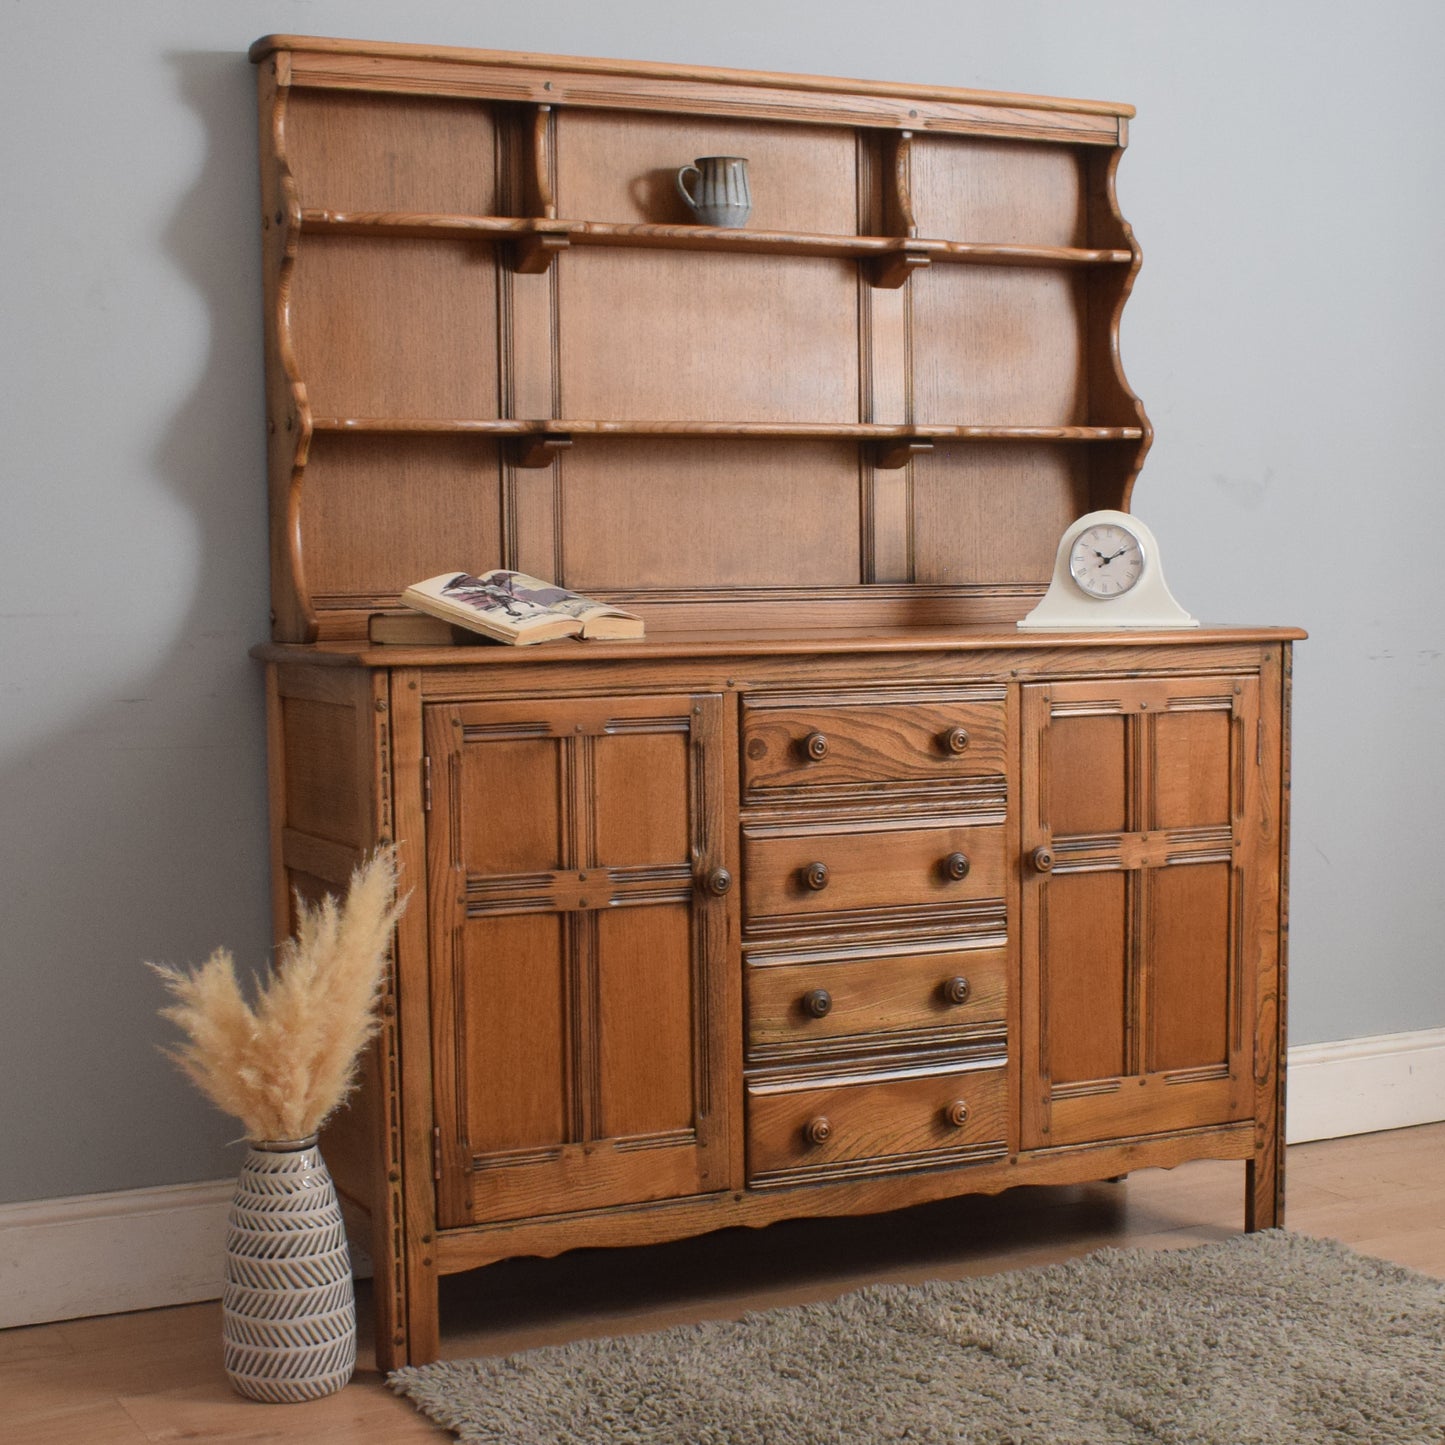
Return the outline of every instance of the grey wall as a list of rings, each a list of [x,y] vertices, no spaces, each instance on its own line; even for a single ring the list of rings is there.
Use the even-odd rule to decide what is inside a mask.
[[[1433,104],[1445,14],[1432,0],[1171,3],[1148,0],[892,0],[892,4],[555,0],[492,6],[468,0],[150,0],[145,5],[9,0],[0,13],[7,76],[0,95],[4,187],[0,194],[0,819],[0,1201],[198,1180],[232,1172],[232,1130],[156,1055],[158,990],[140,960],[196,961],[221,941],[257,961],[267,946],[261,681],[245,650],[267,632],[260,299],[251,39],[276,31],[656,59],[1129,100],[1140,108],[1119,189],[1147,256],[1123,329],[1124,363],[1160,434],[1135,499],[1167,548],[1173,590],[1207,620],[1303,623],[1315,634],[1298,654],[1291,1023],[1297,1042],[1445,1026],[1445,896],[1432,865],[1445,851],[1438,719],[1445,714],[1445,637],[1434,609],[1445,508],[1435,421],[1442,389],[1442,138]]]

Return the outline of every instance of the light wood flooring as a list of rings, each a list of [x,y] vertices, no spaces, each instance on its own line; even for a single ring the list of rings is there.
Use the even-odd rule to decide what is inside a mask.
[[[995,1198],[961,1199],[868,1219],[790,1223],[755,1232],[736,1230],[645,1251],[586,1251],[552,1260],[513,1261],[445,1283],[442,1346],[447,1357],[500,1353],[586,1336],[631,1332],[828,1297],[869,1283],[980,1275],[1061,1260],[1104,1246],[1180,1247],[1224,1238],[1242,1226],[1243,1165],[1205,1162],[1133,1175],[1124,1183],[1059,1189],[1023,1188]],[[335,1397],[301,1406],[269,1406],[243,1401],[229,1390],[220,1366],[218,1303],[0,1331],[0,1437],[9,1445],[141,1445],[153,1441],[366,1443],[371,1445],[450,1440],[385,1388],[365,1345],[355,1381]],[[1445,1123],[1292,1147],[1288,1159],[1288,1226],[1300,1232],[1339,1239],[1356,1249],[1445,1279]],[[366,1340],[367,1288],[360,1298]]]

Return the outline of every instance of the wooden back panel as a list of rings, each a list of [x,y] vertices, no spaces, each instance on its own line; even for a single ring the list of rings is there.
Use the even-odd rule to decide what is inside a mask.
[[[1116,358],[1119,316],[1140,258],[1113,196],[1129,107],[813,78],[275,37],[252,49],[260,70],[275,638],[357,638],[407,583],[450,567],[512,566],[639,605],[653,626],[696,625],[716,603],[729,625],[908,622],[925,592],[931,617],[949,621],[1014,621],[1045,585],[1061,529],[1091,506],[1125,506],[1151,432]],[[747,156],[755,207],[744,229],[702,227],[676,192],[677,168],[712,153]]]

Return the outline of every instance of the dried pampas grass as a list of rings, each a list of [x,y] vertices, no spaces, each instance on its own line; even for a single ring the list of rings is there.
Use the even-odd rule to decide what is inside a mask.
[[[297,934],[282,945],[266,980],[257,980],[255,1006],[246,1000],[229,951],[221,947],[195,972],[150,963],[178,1002],[160,1012],[188,1037],[184,1045],[165,1051],[219,1108],[239,1119],[251,1140],[291,1140],[311,1136],[354,1088],[359,1052],[378,1027],[375,1006],[383,984],[392,930],[406,903],[396,898],[397,868],[394,848],[382,848],[354,872],[344,903],[329,895],[315,907],[297,898]]]

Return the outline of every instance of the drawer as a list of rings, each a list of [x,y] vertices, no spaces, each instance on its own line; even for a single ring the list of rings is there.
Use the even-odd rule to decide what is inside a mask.
[[[850,1036],[972,1026],[1005,1019],[1007,999],[1007,954],[1003,948],[922,952],[833,962],[749,966],[746,976],[749,1047],[788,1045]]]
[[[757,1083],[749,1085],[747,1101],[748,1182],[752,1185],[783,1184],[833,1176],[891,1172],[1007,1153],[1008,1125],[1007,1069],[1000,1064],[982,1068],[954,1067],[911,1076],[875,1075],[849,1082],[815,1086]]]
[[[837,823],[813,828],[790,825],[744,828],[745,912],[749,918],[956,903],[1002,898],[1005,890],[1004,831],[1001,826],[958,823],[914,828],[846,829]]]
[[[743,782],[748,793],[791,787],[898,781],[938,781],[1006,771],[1006,715],[1003,697],[985,701],[964,693],[958,700],[910,700],[893,695],[881,700],[832,705],[822,702],[747,699],[743,722]]]

